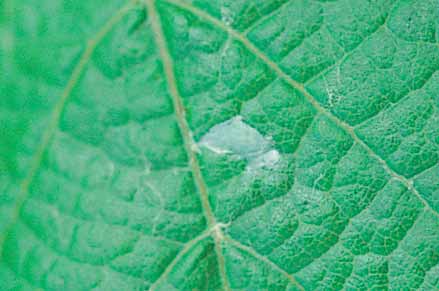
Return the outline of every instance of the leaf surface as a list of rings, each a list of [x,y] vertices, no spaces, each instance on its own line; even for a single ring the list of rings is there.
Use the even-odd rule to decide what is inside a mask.
[[[5,0],[0,3],[0,93],[0,290],[118,290],[184,291],[403,290],[439,290],[439,4],[437,0],[331,1],[299,0],[167,0],[123,1]]]

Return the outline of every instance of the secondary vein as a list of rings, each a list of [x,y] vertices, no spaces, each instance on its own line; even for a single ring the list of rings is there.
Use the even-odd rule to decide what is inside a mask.
[[[164,279],[170,273],[181,258],[187,253],[191,250],[191,248],[199,242],[211,235],[210,231],[207,231],[196,237],[187,243],[185,245],[172,261],[166,268],[165,270],[154,283],[150,286],[149,291],[154,291]]]
[[[43,132],[42,139],[32,159],[30,169],[20,186],[20,192],[15,203],[11,221],[6,228],[6,230],[0,238],[0,253],[1,251],[5,240],[12,227],[16,222],[18,220],[21,209],[28,195],[29,187],[40,167],[45,153],[57,128],[64,108],[75,86],[78,82],[92,54],[97,46],[112,28],[132,9],[137,1],[130,1],[130,2],[117,11],[91,39],[87,43],[86,48],[81,56],[79,61],[75,67],[59,99],[56,103],[52,111],[50,119],[45,131]]]
[[[271,260],[255,251],[254,249],[244,245],[230,237],[231,236],[225,236],[225,240],[236,247],[237,248],[242,250],[246,252],[255,258],[269,265],[283,275],[292,283],[297,286],[301,291],[305,290],[303,286],[295,279],[293,275],[290,274],[273,262]]]
[[[355,142],[356,142],[366,150],[370,156],[374,157],[383,167],[388,174],[405,185],[423,204],[425,208],[432,212],[435,216],[439,218],[439,213],[435,211],[413,186],[413,181],[395,172],[388,164],[388,163],[377,154],[361,139],[356,134],[353,127],[341,120],[331,112],[327,110],[308,92],[303,84],[296,81],[289,76],[273,61],[260,50],[243,35],[214,17],[190,4],[177,0],[164,0],[169,3],[186,10],[216,26],[230,35],[234,38],[239,41],[257,57],[261,60],[277,74],[281,78],[304,95],[304,96],[313,106],[318,112],[328,117],[351,136]]]

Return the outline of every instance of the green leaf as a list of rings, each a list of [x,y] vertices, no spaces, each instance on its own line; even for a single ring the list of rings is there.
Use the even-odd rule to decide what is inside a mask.
[[[0,290],[189,291],[398,290],[439,290],[439,3],[435,0],[248,0],[138,0],[127,3],[123,0],[68,1],[64,0],[4,0],[0,2],[0,260]]]

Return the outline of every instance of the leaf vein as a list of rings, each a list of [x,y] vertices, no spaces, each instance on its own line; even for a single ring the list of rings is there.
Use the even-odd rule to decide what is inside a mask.
[[[217,224],[210,204],[206,185],[201,172],[196,153],[193,149],[194,142],[192,136],[185,114],[185,110],[182,98],[177,87],[177,83],[174,73],[173,62],[170,55],[162,28],[160,17],[157,13],[154,0],[145,0],[146,5],[150,19],[153,32],[156,44],[159,50],[160,56],[163,63],[165,74],[172,99],[175,113],[178,125],[183,138],[185,149],[188,156],[191,170],[198,189],[202,205],[208,224],[208,228],[214,228]],[[224,259],[221,247],[221,230],[216,231],[211,233],[214,239],[215,245],[215,252],[217,257],[221,280],[226,291],[230,290],[229,284],[225,272]],[[167,267],[168,272],[174,268],[172,264]]]
[[[397,173],[388,165],[386,161],[373,151],[363,140],[358,137],[354,131],[354,128],[338,118],[338,117],[331,112],[325,109],[307,90],[302,83],[300,83],[294,80],[289,76],[273,61],[248,40],[245,36],[233,29],[227,26],[217,19],[205,12],[197,8],[190,4],[182,2],[181,0],[165,0],[165,1],[190,12],[199,17],[205,20],[226,32],[239,41],[257,57],[265,63],[269,67],[278,74],[279,77],[283,79],[294,88],[302,93],[306,98],[314,107],[317,111],[326,116],[336,123],[341,128],[349,134],[353,140],[362,146],[368,153],[372,157],[378,161],[388,174],[400,181],[423,203],[425,207],[432,211],[435,216],[439,218],[439,213],[432,208],[413,186],[413,181]]]
[[[229,236],[225,236],[224,239],[231,244],[240,249],[246,252],[251,255],[255,258],[267,264],[287,278],[287,279],[301,290],[303,291],[305,290],[303,286],[294,278],[294,276],[285,271],[285,270],[273,262],[271,260],[255,251],[253,248],[246,246],[235,240]]]
[[[30,169],[20,186],[20,192],[15,203],[12,218],[4,233],[0,237],[0,253],[1,251],[5,240],[12,227],[17,221],[22,207],[29,193],[29,187],[41,166],[45,152],[50,145],[52,138],[56,131],[65,106],[72,92],[79,80],[94,51],[98,45],[111,30],[134,6],[137,0],[132,0],[116,12],[87,43],[86,48],[81,56],[79,61],[76,65],[62,93],[53,110],[49,119],[49,123],[43,133],[41,142],[32,158]]]

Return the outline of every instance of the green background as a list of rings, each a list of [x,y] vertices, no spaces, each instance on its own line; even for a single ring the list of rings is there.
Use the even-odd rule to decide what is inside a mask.
[[[439,290],[439,2],[435,0],[248,0],[166,0],[125,2],[120,0],[2,0],[0,10],[0,290],[100,290],[202,291],[385,290]]]

